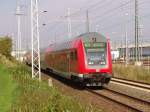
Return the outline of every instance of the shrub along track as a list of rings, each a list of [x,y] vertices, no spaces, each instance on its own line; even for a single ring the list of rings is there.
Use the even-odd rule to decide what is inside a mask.
[[[118,93],[114,91],[110,90],[106,88],[104,88],[100,90],[100,88],[90,88],[82,89],[74,83],[73,83],[70,81],[62,78],[58,76],[55,75],[57,74],[48,73],[44,72],[46,73],[42,73],[42,78],[46,80],[51,77],[55,86],[57,86],[63,93],[67,95],[72,96],[76,99],[77,99],[83,104],[87,105],[87,106],[91,105],[96,107],[97,108],[101,109],[105,111],[112,112],[120,112],[137,111],[143,111],[147,112],[149,106],[147,103],[143,103],[137,99],[135,99],[131,97],[126,95],[126,96],[120,93]],[[130,105],[131,103],[131,107]],[[135,105],[135,109],[134,107]]]

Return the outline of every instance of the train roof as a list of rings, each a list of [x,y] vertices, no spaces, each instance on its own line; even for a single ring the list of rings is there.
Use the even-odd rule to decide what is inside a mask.
[[[107,41],[106,37],[96,32],[88,32],[90,33],[86,33],[82,34],[75,38],[73,39],[79,39],[79,38],[83,40],[85,43],[85,41],[89,41],[89,42],[94,38],[96,38],[96,41],[99,42],[106,42]]]
[[[56,51],[68,49],[75,48],[77,47],[81,39],[83,42],[89,42],[94,41],[91,39],[95,38],[96,40],[96,42],[106,42],[107,41],[106,37],[96,32],[88,32],[90,33],[85,33],[78,36],[65,42],[53,44],[49,45],[49,46],[47,50],[48,51]]]

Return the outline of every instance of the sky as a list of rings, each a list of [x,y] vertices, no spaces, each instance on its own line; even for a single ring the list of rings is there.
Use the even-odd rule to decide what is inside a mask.
[[[82,33],[86,33],[86,22],[85,24],[86,16],[86,8],[89,12],[90,31],[97,31],[102,34],[109,38],[113,41],[118,42],[124,41],[126,32],[130,42],[134,42],[134,0],[78,0],[39,0],[39,21],[40,29],[39,27],[40,33],[40,46],[45,47],[52,43],[66,40],[69,38],[68,35],[67,18],[63,18],[67,15],[67,9],[70,8],[71,13],[78,12],[74,15],[70,17],[71,19],[72,38]],[[0,0],[0,37],[7,35],[11,35],[13,38],[15,43],[17,36],[17,19],[15,15],[16,7],[16,0]],[[139,19],[140,33],[142,41],[150,41],[150,31],[149,33],[150,25],[150,0],[139,0]],[[31,44],[30,20],[30,0],[20,0],[21,10],[24,14],[21,18],[22,45],[22,48],[30,48]],[[42,13],[45,9],[48,13]],[[43,27],[42,24],[47,24]],[[60,22],[54,20],[56,20],[62,21]]]
[[[14,13],[15,7],[15,5],[12,0],[11,1],[9,0],[1,0],[0,3],[0,27],[1,25],[0,30],[0,36],[9,34],[10,33],[15,31],[12,31],[15,26],[14,21],[15,23],[15,16],[14,15],[15,11]]]

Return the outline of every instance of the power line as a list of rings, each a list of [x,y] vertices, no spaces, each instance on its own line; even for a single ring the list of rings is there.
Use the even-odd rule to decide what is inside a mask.
[[[70,15],[71,16],[75,16],[81,13],[82,12],[86,13],[85,12],[85,11],[90,10],[97,7],[97,6],[101,7],[99,6],[104,7],[105,4],[103,4],[101,3],[106,3],[101,1],[100,1],[96,3],[91,5],[87,8],[86,7],[86,6],[81,8],[80,10],[75,12]],[[113,0],[109,1],[109,2],[113,2],[111,1]],[[98,5],[100,3],[102,4],[100,5]],[[66,16],[65,15],[65,17],[66,17]]]
[[[104,12],[99,16],[94,17],[97,18],[101,18],[101,15],[105,16],[107,14],[112,13],[112,12],[117,10],[118,9],[122,8],[124,6],[129,4],[133,2],[134,1],[131,2],[129,1],[116,7],[110,9]],[[92,19],[93,19],[93,18],[92,17]]]
[[[122,22],[119,23],[110,25],[106,27],[101,28],[101,30],[112,29],[110,28],[118,27],[123,24],[120,23]],[[80,26],[84,24],[80,24],[71,28],[74,30],[75,29],[81,29],[82,27]],[[59,37],[60,35],[64,35],[65,34],[66,36],[67,32],[66,31],[61,33],[57,35],[55,35]],[[126,20],[125,22],[129,24],[130,23],[135,21],[132,20]],[[150,15],[144,15],[139,18],[147,19],[142,17],[149,17]],[[95,22],[95,24],[96,24],[96,23]]]
[[[84,9],[81,10],[74,13],[70,14],[70,16],[73,16],[79,13],[80,12],[85,10],[86,9],[82,10]],[[93,8],[91,7],[97,6],[98,3],[102,3],[100,2],[97,3],[87,8],[88,9]],[[127,2],[123,5],[129,4],[131,2]],[[62,18],[68,17],[66,16],[62,16]],[[121,6],[122,6],[122,5],[121,4]],[[119,5],[119,7],[120,7],[120,6]],[[117,6],[117,8],[118,8],[118,7]],[[116,9],[116,8],[115,7],[115,9]],[[112,9],[111,10],[112,12]]]
[[[106,16],[111,13],[113,14],[114,11],[117,11],[117,9],[120,9],[122,7],[125,6],[133,2],[133,1],[129,1],[127,2],[118,6],[119,7],[111,8],[110,10],[108,10],[101,14],[100,16],[96,16],[97,17],[91,18],[91,19],[94,19],[94,18],[102,18]],[[143,4],[146,3],[146,2],[140,2],[140,4]],[[87,9],[90,10],[90,8]],[[95,4],[96,6],[97,4]],[[101,15],[103,15],[102,17]],[[148,1],[147,2],[148,2]],[[103,20],[103,19],[102,20]]]
[[[112,28],[117,27],[123,24],[120,23],[122,22],[114,24],[113,24],[106,27],[101,28],[101,30],[107,29],[110,28],[108,29]],[[144,16],[142,16],[138,19],[148,19],[149,16],[150,16],[150,15],[142,15]],[[135,22],[132,20],[128,20],[124,21],[127,22],[129,24],[131,22]],[[96,24],[100,21],[95,22],[97,23],[93,23]],[[143,17],[147,17],[147,18],[143,18]]]
[[[114,14],[115,10],[116,12],[118,8],[119,9],[130,4],[133,5],[131,4],[135,2],[133,1],[129,1],[127,2],[122,4],[116,7],[112,8],[108,9],[110,10],[105,10],[105,12],[101,13],[101,15],[99,15],[91,19],[99,18],[103,18],[104,19],[100,19],[95,23],[95,20],[93,23],[95,24],[97,23],[98,22],[102,21],[102,22],[105,21],[107,21],[105,20],[113,17],[114,16],[108,16],[110,14]],[[69,15],[72,17],[74,17],[82,13],[83,14],[82,12],[86,13],[84,11],[87,9],[90,11],[97,10],[99,7],[102,8],[107,4],[102,3],[104,5],[100,5],[97,3],[95,4],[94,5],[87,8],[86,9],[85,7],[78,11]],[[137,8],[140,8],[143,4],[147,4],[145,3],[149,1],[143,1],[145,2],[141,2],[137,3],[141,5]],[[119,23],[116,23],[118,24],[112,25],[110,26],[117,27],[123,24]],[[55,22],[52,27],[49,28],[54,29],[52,28],[57,27],[57,23],[59,22]],[[62,16],[61,19],[63,19],[67,18],[67,16]],[[130,22],[134,22],[135,21],[131,19],[129,23],[128,21],[128,25]],[[75,27],[71,27],[73,28],[71,29],[79,27],[81,24]],[[108,28],[111,29],[109,28],[113,28],[109,26]],[[129,9],[132,10],[132,7]],[[102,28],[102,29],[106,29],[107,27],[106,28]],[[101,2],[102,1],[99,2],[100,4]],[[102,14],[104,16],[101,16]],[[60,22],[58,23],[63,23],[61,22]],[[104,6],[102,7],[99,6]],[[140,16],[139,19],[141,18]],[[131,16],[133,16],[132,14]],[[107,16],[107,18],[105,17]],[[65,34],[64,32],[63,34]],[[81,27],[80,28],[81,30]]]

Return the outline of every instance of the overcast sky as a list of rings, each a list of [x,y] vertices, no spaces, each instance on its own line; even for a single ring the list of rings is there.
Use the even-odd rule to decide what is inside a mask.
[[[40,34],[41,46],[44,47],[53,42],[56,40],[59,41],[63,40],[68,39],[67,30],[67,22],[54,22],[52,21],[57,19],[55,18],[61,18],[57,20],[62,20],[62,18],[60,17],[67,15],[67,9],[70,8],[72,13],[77,11],[77,10],[81,9],[81,11],[74,16],[71,17],[72,23],[72,37],[74,37],[82,33],[86,32],[86,26],[84,21],[86,16],[85,14],[86,14],[84,9],[89,9],[90,31],[97,31],[110,38],[111,40],[118,41],[124,40],[125,32],[129,33],[128,34],[128,37],[130,41],[134,41],[134,0],[39,0],[39,14]],[[17,36],[17,20],[15,15],[16,5],[16,0],[0,0],[0,36],[9,35],[13,35],[14,38],[18,37]],[[150,27],[150,0],[139,0],[139,23],[142,30],[141,30],[143,38],[145,41],[149,39],[150,33],[149,31]],[[21,28],[22,34],[22,39],[23,43],[22,47],[25,47],[30,46],[30,0],[20,0],[21,2],[22,11],[25,15],[21,18],[22,24]],[[47,13],[43,13],[41,12],[45,10],[49,11]],[[46,26],[42,27],[43,23],[47,24]],[[80,22],[72,22],[76,20]],[[127,27],[127,30],[124,28]],[[66,18],[65,21],[67,20]]]

